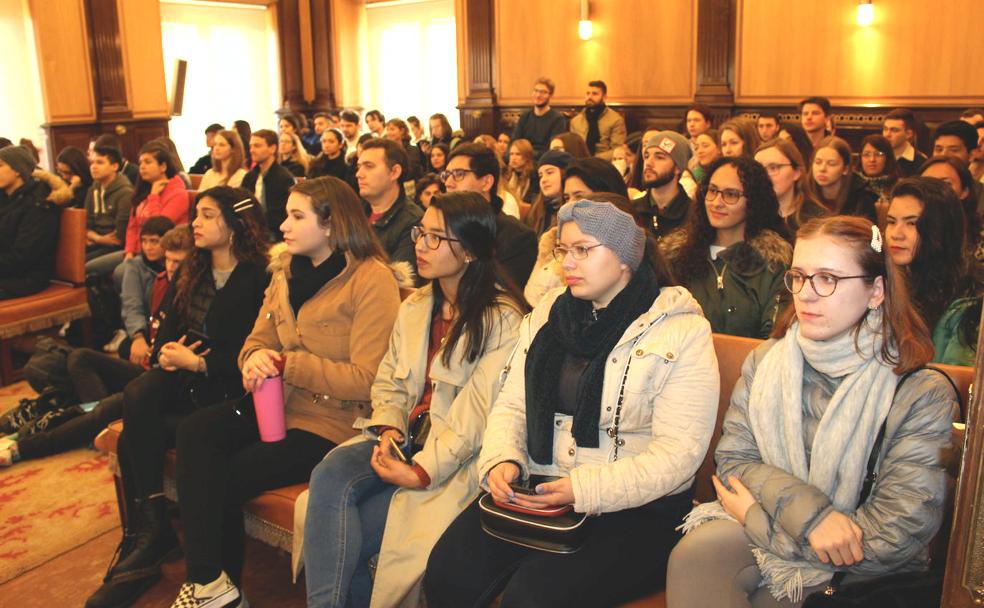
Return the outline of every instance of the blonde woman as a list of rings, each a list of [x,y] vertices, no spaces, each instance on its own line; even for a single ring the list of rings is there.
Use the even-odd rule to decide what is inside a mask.
[[[278,156],[277,161],[295,177],[304,177],[309,169],[311,159],[300,140],[299,136],[295,133],[282,132],[279,136]]]
[[[233,187],[239,187],[247,172],[244,167],[245,155],[243,144],[237,132],[230,130],[223,130],[214,135],[212,151],[212,168],[205,173],[199,185],[199,190],[203,191],[213,187],[223,185]]]
[[[527,139],[519,139],[511,143],[508,154],[508,160],[504,175],[507,189],[511,191],[515,197],[529,203],[535,199],[539,191],[538,179],[535,175],[535,167],[532,144]]]

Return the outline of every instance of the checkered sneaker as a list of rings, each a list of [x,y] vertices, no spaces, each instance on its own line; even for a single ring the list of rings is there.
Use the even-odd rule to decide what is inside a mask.
[[[246,606],[239,589],[231,581],[224,571],[217,580],[205,585],[187,583],[183,584],[171,608],[240,608]]]

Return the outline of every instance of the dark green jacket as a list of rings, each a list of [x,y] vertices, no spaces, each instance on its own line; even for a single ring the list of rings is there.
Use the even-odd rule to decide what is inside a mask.
[[[755,338],[767,338],[773,327],[777,313],[790,300],[783,284],[783,276],[792,260],[792,246],[774,231],[764,230],[752,240],[736,243],[719,253],[717,260],[711,261],[709,250],[706,254],[706,270],[688,277],[676,264],[687,241],[686,229],[674,232],[660,240],[660,248],[673,268],[678,280],[690,291],[700,304],[713,332]]]

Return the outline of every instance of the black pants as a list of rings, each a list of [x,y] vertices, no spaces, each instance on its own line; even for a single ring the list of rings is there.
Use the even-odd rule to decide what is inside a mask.
[[[18,449],[23,460],[42,457],[66,451],[87,445],[111,422],[121,417],[123,406],[123,393],[116,393],[101,400],[93,410],[73,418],[50,430],[34,434],[18,441]]]
[[[260,442],[255,415],[248,398],[201,409],[182,421],[177,429],[177,481],[189,581],[201,584],[211,582],[224,570],[238,585],[242,569],[245,538],[242,507],[246,501],[268,490],[308,481],[313,468],[335,445],[324,437],[298,429],[288,429],[285,439],[274,443]]]
[[[67,368],[77,396],[82,403],[97,401],[111,394],[121,392],[128,383],[144,372],[143,368],[117,356],[108,354],[85,348],[77,348],[67,355]]]
[[[591,522],[593,527],[584,546],[573,554],[560,555],[526,548],[491,537],[481,529],[477,500],[473,502],[448,528],[433,549],[428,561],[424,582],[428,606],[432,608],[463,608],[488,606],[501,592],[503,608],[593,607],[617,606],[664,588],[668,556],[681,536],[674,529],[692,507],[691,492],[681,495],[665,498],[642,507],[600,515]]]

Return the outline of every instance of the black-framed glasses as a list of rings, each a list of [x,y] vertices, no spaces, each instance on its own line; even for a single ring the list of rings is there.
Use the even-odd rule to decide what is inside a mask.
[[[465,178],[466,174],[471,173],[475,173],[475,171],[468,169],[460,169],[449,170],[445,170],[440,173],[439,177],[442,182],[446,182],[450,176],[455,182],[459,182]]]
[[[793,294],[799,294],[808,280],[816,294],[821,297],[827,297],[832,295],[835,291],[839,281],[850,279],[872,279],[867,275],[839,276],[826,272],[819,272],[811,275],[807,275],[797,270],[787,270],[784,274],[784,284],[788,291]]]
[[[580,245],[570,247],[558,246],[554,247],[553,251],[553,255],[556,261],[562,263],[565,259],[568,253],[576,260],[582,260],[586,259],[590,251],[596,247],[602,246],[600,244],[586,246]]]
[[[461,240],[427,232],[425,232],[420,225],[411,227],[411,236],[412,242],[416,243],[423,237],[425,246],[431,250],[437,250],[440,246],[442,241],[459,242]]]
[[[743,191],[728,188],[724,189],[720,189],[713,185],[709,185],[706,190],[705,195],[705,201],[715,201],[720,194],[725,203],[729,205],[736,205],[745,194]]]

